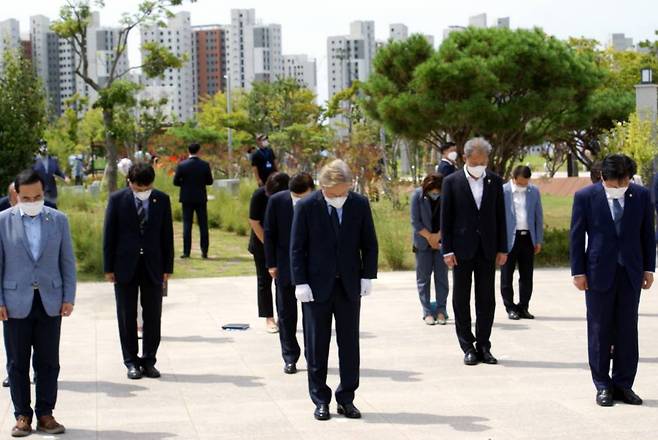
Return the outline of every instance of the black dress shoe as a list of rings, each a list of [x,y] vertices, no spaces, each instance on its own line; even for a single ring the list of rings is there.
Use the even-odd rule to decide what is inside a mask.
[[[316,406],[314,413],[314,416],[317,421],[318,420],[322,421],[329,420],[331,417],[328,404],[320,404]]]
[[[508,311],[508,318],[511,320],[519,320],[520,318],[519,314],[516,311],[512,310],[510,311]]]
[[[203,259],[208,259],[208,255],[207,253],[203,253],[202,256]]]
[[[2,383],[2,386],[6,388],[10,387],[9,378],[10,377],[5,377],[5,378]]]
[[[149,378],[159,378],[161,375],[157,368],[155,366],[151,365],[146,365],[148,366],[143,366],[142,369],[144,376],[148,377]]]
[[[497,359],[496,359],[488,349],[480,351],[479,356],[480,360],[485,364],[494,365],[498,363]]]
[[[361,413],[354,405],[350,403],[351,404],[343,404],[345,405],[338,404],[337,409],[338,414],[345,416],[347,418],[353,419],[357,419],[361,418]]]
[[[528,310],[529,309],[521,309],[520,311],[519,309],[518,316],[522,319],[535,319],[534,315],[531,314]]]
[[[286,363],[284,367],[284,373],[287,374],[293,374],[297,373],[296,363]]]
[[[141,371],[138,367],[134,366],[129,366],[127,372],[127,376],[129,379],[136,380],[140,379],[144,376],[143,375]]]
[[[479,364],[479,360],[476,352],[473,348],[465,353],[464,360],[464,364],[467,365],[471,366]]]
[[[613,394],[612,390],[606,389],[597,391],[596,400],[597,405],[604,407],[610,407],[614,405]]]
[[[636,393],[631,390],[633,389],[627,389],[615,388],[613,394],[614,400],[618,400],[630,405],[642,405],[643,401]]]
[[[179,257],[182,259],[189,259],[190,257],[190,255],[188,255],[184,254]]]

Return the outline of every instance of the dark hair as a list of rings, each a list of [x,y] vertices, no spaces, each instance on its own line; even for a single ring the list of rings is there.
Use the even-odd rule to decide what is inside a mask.
[[[453,147],[456,147],[456,143],[452,142],[453,141],[448,141],[441,145],[440,149],[441,153],[442,153],[449,149]]]
[[[256,140],[260,142],[265,141],[263,140],[268,140],[268,135],[264,134],[259,134],[258,136],[257,134]]]
[[[198,153],[201,148],[201,145],[197,143],[191,143],[188,147],[188,149],[189,153],[194,155]]]
[[[591,165],[590,170],[590,178],[592,182],[593,183],[597,183],[601,181],[602,179],[601,172],[602,174],[602,165],[600,161],[596,161]]]
[[[151,164],[144,162],[137,162],[130,167],[128,174],[128,179],[131,183],[136,184],[142,186],[146,186],[150,185],[154,182],[155,178],[155,172]]]
[[[304,193],[308,190],[315,190],[315,184],[312,177],[309,173],[302,172],[297,174],[296,174],[290,179],[289,188],[291,192],[299,194]]]
[[[426,176],[423,180],[421,185],[424,195],[428,194],[431,190],[436,189],[441,190],[442,188],[443,175],[440,173],[431,173]]]
[[[618,180],[626,178],[632,178],[636,173],[637,167],[635,162],[628,156],[621,154],[611,154],[604,158],[601,165],[601,175],[604,181],[613,180]]]
[[[512,175],[514,179],[521,177],[528,179],[531,178],[532,172],[530,167],[525,165],[518,165],[518,166],[514,168]]]
[[[37,172],[32,169],[26,169],[17,175],[14,181],[14,189],[19,194],[21,185],[30,185],[40,182],[45,189],[45,183],[43,179]]]
[[[280,172],[273,172],[267,179],[265,185],[265,189],[268,196],[275,194],[288,188],[290,178],[288,174]]]

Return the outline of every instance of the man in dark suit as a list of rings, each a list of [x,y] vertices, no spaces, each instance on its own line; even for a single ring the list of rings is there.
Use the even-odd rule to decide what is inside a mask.
[[[602,182],[586,187],[575,194],[573,205],[570,239],[570,259],[574,285],[585,294],[587,310],[589,364],[597,392],[596,401],[599,406],[613,406],[616,399],[634,405],[641,405],[643,400],[632,391],[638,363],[638,312],[641,289],[648,290],[652,286],[656,255],[656,244],[654,232],[654,214],[649,190],[629,182],[636,170],[636,164],[626,155],[616,154],[604,158],[602,165]],[[609,373],[612,360],[612,378]]]
[[[294,207],[301,199],[309,195],[315,187],[312,176],[307,173],[300,173],[292,177],[289,186],[290,190],[277,193],[270,197],[267,206],[264,224],[264,244],[266,263],[270,275],[276,282],[276,300],[279,334],[284,364],[284,373],[293,374],[297,372],[296,364],[300,356],[300,347],[296,338],[298,311],[295,295],[295,287],[292,282],[290,266],[290,234],[292,226]]]
[[[442,249],[445,263],[453,270],[453,305],[457,335],[461,347],[465,354],[464,361],[465,365],[475,365],[479,363],[496,364],[497,360],[491,353],[490,335],[494,319],[495,305],[495,281],[496,265],[503,266],[507,258],[507,238],[502,178],[487,169],[491,145],[483,138],[475,138],[468,141],[464,148],[465,169],[448,176],[443,182],[441,213]],[[470,309],[471,287],[473,277],[475,281],[476,335],[472,334]]]
[[[173,272],[173,229],[170,199],[168,195],[152,188],[156,173],[149,163],[139,162],[132,166],[128,175],[130,186],[111,195],[107,205],[104,230],[104,272],[108,281],[114,283],[119,331],[124,362],[130,379],[139,379],[144,375],[153,378],[159,377],[161,373],[155,368],[157,351],[160,341],[163,285]],[[141,301],[143,322],[143,357],[138,358],[137,313],[138,294]]]
[[[453,173],[457,170],[456,163],[458,155],[457,148],[455,143],[449,141],[442,145],[441,148],[442,159],[437,166],[437,172],[441,174],[445,177]]]
[[[196,213],[200,234],[200,245],[203,259],[208,258],[209,240],[207,209],[207,194],[206,187],[213,184],[212,172],[209,163],[197,157],[201,146],[197,143],[192,143],[188,148],[190,156],[177,166],[174,178],[174,185],[180,187],[180,201],[182,205],[183,219],[183,253],[182,258],[189,258],[191,249],[191,238],[194,213]]]
[[[342,160],[336,160],[323,168],[318,179],[323,189],[312,194],[298,203],[295,210],[291,235],[291,263],[293,282],[296,286],[296,296],[303,304],[304,334],[310,396],[316,407],[314,415],[317,420],[328,420],[330,416],[331,389],[326,384],[328,358],[332,328],[332,317],[335,318],[339,357],[340,384],[335,393],[339,413],[349,418],[360,418],[361,414],[352,402],[359,384],[359,326],[361,297],[371,293],[373,279],[377,276],[378,245],[370,206],[366,198],[351,191],[353,177],[349,168]]]
[[[58,177],[68,182],[68,179],[60,168],[58,160],[48,154],[48,149],[46,141],[41,140],[39,150],[33,166],[33,168],[41,177],[45,184],[44,190],[45,192],[45,200],[51,203],[56,207],[57,199],[58,196],[57,185],[55,177]]]

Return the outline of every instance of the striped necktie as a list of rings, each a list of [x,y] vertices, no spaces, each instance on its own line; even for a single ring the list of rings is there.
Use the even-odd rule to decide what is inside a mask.
[[[143,201],[139,199],[136,199],[137,207],[137,212],[139,224],[140,232],[143,235],[146,222],[146,214],[145,209],[143,203]]]

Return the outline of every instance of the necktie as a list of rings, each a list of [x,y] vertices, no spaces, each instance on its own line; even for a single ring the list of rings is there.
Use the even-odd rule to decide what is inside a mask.
[[[332,224],[334,228],[336,235],[339,235],[340,227],[340,223],[336,208],[332,207],[330,207]]]
[[[618,236],[621,236],[621,229],[623,213],[623,209],[618,199],[613,199],[613,218],[615,226],[616,231]]]
[[[139,222],[140,234],[143,234],[146,221],[146,214],[145,209],[143,203],[143,201],[139,199],[136,199],[138,220]]]

